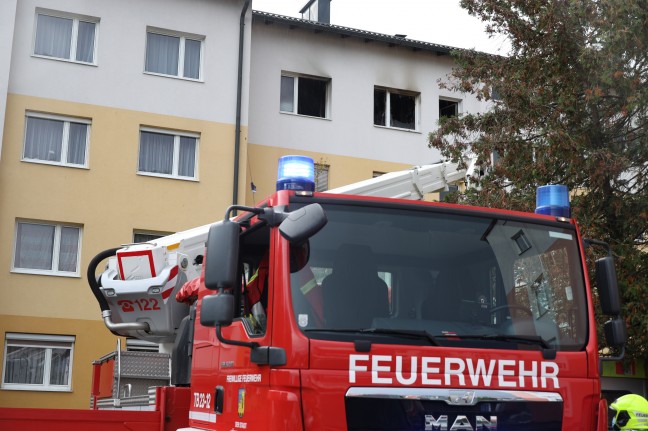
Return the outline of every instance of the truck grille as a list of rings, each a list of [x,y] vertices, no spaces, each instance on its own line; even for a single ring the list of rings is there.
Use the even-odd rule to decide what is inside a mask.
[[[482,390],[426,389],[420,388],[352,388],[347,392],[345,400],[348,431],[402,431],[406,430],[427,431],[455,431],[462,430],[515,431],[519,430],[532,431],[560,431],[562,424],[563,402],[562,397],[556,393],[516,391]]]

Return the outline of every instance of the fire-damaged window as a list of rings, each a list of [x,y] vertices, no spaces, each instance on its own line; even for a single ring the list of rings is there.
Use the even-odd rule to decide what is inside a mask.
[[[418,124],[418,106],[420,93],[376,87],[374,89],[374,125],[400,129],[417,130]]]
[[[439,99],[439,118],[448,117],[446,118],[458,116],[459,110],[459,102],[457,101],[445,99]]]
[[[75,336],[14,333],[6,333],[5,338],[2,389],[7,390],[66,391],[71,391],[71,383],[73,356]]]
[[[286,113],[290,113],[307,116],[323,118],[328,118],[328,99],[330,79],[326,78],[288,74],[282,74],[281,79],[280,106],[280,111]]]

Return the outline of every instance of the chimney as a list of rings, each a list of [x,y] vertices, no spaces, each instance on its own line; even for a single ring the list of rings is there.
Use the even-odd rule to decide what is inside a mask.
[[[314,21],[326,24],[330,24],[330,4],[331,0],[309,0],[305,5],[300,11],[302,18],[307,20]]]

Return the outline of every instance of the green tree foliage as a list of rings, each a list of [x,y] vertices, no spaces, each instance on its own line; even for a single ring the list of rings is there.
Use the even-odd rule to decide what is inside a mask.
[[[648,358],[648,11],[648,2],[641,0],[462,0],[462,6],[487,23],[490,34],[508,37],[512,46],[507,56],[497,56],[471,51],[454,52],[458,66],[440,85],[451,90],[473,94],[493,105],[488,112],[441,119],[438,130],[429,135],[430,146],[438,149],[447,157],[457,160],[471,151],[479,158],[485,176],[479,179],[480,186],[454,198],[462,202],[504,208],[533,211],[535,204],[535,187],[546,184],[564,184],[577,193],[572,199],[572,211],[584,235],[608,242],[613,249],[629,335],[628,356]],[[491,154],[497,154],[500,160],[492,166]]]

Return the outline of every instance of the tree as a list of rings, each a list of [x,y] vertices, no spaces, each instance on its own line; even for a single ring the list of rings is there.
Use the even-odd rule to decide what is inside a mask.
[[[429,134],[430,146],[439,149],[444,156],[457,160],[471,152],[478,157],[486,175],[478,179],[481,188],[469,190],[455,198],[462,202],[497,207],[533,211],[536,185],[564,184],[577,194],[572,197],[572,212],[585,236],[609,242],[613,249],[629,334],[628,357],[648,358],[648,163],[648,3],[641,0],[461,0],[462,7],[486,22],[489,34],[506,36],[512,45],[508,56],[498,56],[472,51],[453,52],[458,65],[450,77],[439,84],[444,88],[476,94],[477,98],[492,102],[492,109],[487,112],[440,119],[438,130]],[[500,158],[492,164],[492,154]]]

